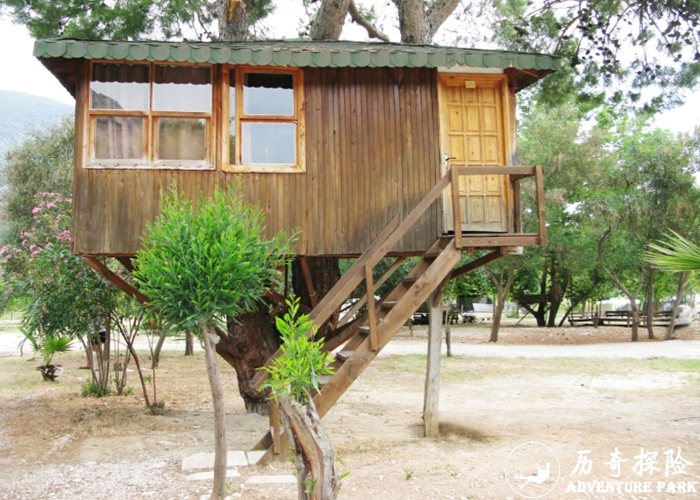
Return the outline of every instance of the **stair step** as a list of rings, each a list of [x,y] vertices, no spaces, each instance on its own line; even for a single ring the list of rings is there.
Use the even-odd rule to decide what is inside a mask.
[[[367,325],[359,328],[358,332],[364,335],[369,335],[370,333],[370,327]]]
[[[424,259],[425,258],[429,258],[433,259],[438,257],[443,251],[442,247],[441,249],[430,250],[423,254]]]
[[[324,386],[325,385],[332,379],[333,375],[327,374],[328,375],[323,375],[320,377],[319,378],[319,382],[321,386]]]
[[[405,277],[402,279],[402,283],[408,285],[410,285],[414,283],[418,280],[419,277],[417,276],[413,276],[409,277]]]
[[[380,304],[381,309],[382,308],[387,309],[393,308],[398,302],[399,301],[385,301]]]
[[[345,361],[350,357],[351,357],[354,352],[353,350],[343,350],[336,353],[336,359],[341,361]]]

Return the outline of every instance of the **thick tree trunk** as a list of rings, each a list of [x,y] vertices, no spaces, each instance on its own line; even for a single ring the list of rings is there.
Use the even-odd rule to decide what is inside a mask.
[[[349,7],[350,0],[324,0],[318,10],[314,18],[309,35],[312,40],[337,40],[340,36]]]
[[[212,491],[210,500],[223,500],[226,495],[226,487],[225,482],[226,476],[227,456],[226,427],[223,386],[219,375],[214,343],[218,344],[219,340],[214,332],[214,327],[210,320],[209,325],[204,319],[199,319],[198,323],[200,331],[204,340],[206,366],[212,393],[215,424],[215,450],[214,475]]]
[[[216,9],[219,20],[219,40],[232,41],[246,40],[250,37],[248,13],[249,8],[248,1],[240,0],[217,0],[216,5]]]
[[[229,318],[227,324],[227,332],[216,330],[221,340],[216,346],[216,352],[227,362],[235,368],[237,375],[239,391],[244,401],[247,412],[251,413],[268,414],[268,404],[266,395],[253,387],[252,380],[256,374],[259,367],[263,366],[280,346],[279,336],[273,326],[272,319],[266,304],[261,302],[256,311],[242,315],[234,319]]]
[[[650,265],[648,273],[648,279],[646,299],[646,306],[645,310],[646,314],[646,323],[649,339],[655,339],[654,330],[654,314],[656,307],[655,308],[654,291],[654,282],[655,268]]]
[[[425,44],[431,41],[428,35],[427,22],[425,14],[424,0],[401,0],[396,2],[398,10],[399,23],[399,27],[401,34],[401,42],[408,44]]]
[[[280,412],[280,418],[288,436],[291,436],[290,443],[296,458],[295,462],[298,476],[298,499],[303,500],[335,500],[339,489],[339,482],[335,467],[335,452],[329,437],[322,424],[311,398],[309,398],[308,403],[304,404],[287,400],[276,400]]]

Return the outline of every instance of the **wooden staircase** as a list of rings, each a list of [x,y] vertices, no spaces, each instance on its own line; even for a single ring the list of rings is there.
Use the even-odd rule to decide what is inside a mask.
[[[319,414],[322,418],[414,313],[442,283],[497,260],[505,254],[500,248],[455,270],[462,253],[461,242],[463,235],[459,233],[453,237],[438,239],[394,289],[376,302],[374,296],[375,285],[371,270],[392,248],[418,220],[431,204],[440,198],[444,189],[457,181],[458,175],[470,175],[454,169],[447,173],[400,224],[396,217],[382,232],[310,313],[309,317],[317,327],[322,326],[364,280],[366,284],[366,295],[340,321],[338,327],[324,337],[324,351],[336,351],[333,363],[334,374],[322,378],[320,392],[311,395]],[[275,406],[270,404],[271,423],[270,430],[255,446],[254,450],[267,450],[264,460],[281,451],[280,441],[286,437],[281,433]],[[377,282],[377,287],[389,278],[406,258],[399,258]],[[536,167],[500,167],[518,179],[524,177],[522,169],[531,168],[534,176]],[[252,383],[259,388],[268,375],[266,371],[259,371]],[[455,227],[461,227],[459,210],[455,210]],[[366,312],[356,314],[366,302]],[[280,355],[279,350],[268,362]]]

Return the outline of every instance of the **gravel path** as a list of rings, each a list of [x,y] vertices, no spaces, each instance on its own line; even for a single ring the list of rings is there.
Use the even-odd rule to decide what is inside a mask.
[[[532,359],[563,358],[638,359],[659,358],[682,359],[700,359],[700,340],[672,340],[660,342],[641,342],[609,343],[578,345],[517,345],[453,343],[453,355],[486,358],[528,358]],[[389,343],[379,355],[392,355],[427,354],[427,344],[424,338],[411,341],[396,339]],[[0,335],[0,356],[12,356],[20,354],[17,347],[22,339],[22,335],[6,333]],[[163,348],[169,351],[184,350],[184,342],[180,340],[167,339]],[[137,342],[136,346],[137,350],[148,350],[148,345],[144,342]],[[195,342],[195,350],[198,351],[202,348]],[[443,355],[446,350],[443,345]],[[29,351],[25,348],[25,355]]]

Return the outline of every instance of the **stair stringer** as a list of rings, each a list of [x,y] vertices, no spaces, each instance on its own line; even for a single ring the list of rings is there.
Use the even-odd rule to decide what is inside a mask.
[[[340,366],[329,382],[322,387],[321,392],[314,397],[314,403],[321,418],[336,403],[339,398],[392,338],[419,307],[427,300],[430,295],[450,274],[455,265],[459,262],[461,252],[452,241],[427,268],[399,299],[397,304],[388,312],[376,326],[377,330],[378,350],[371,351],[369,337],[364,337],[354,350],[353,354]]]

